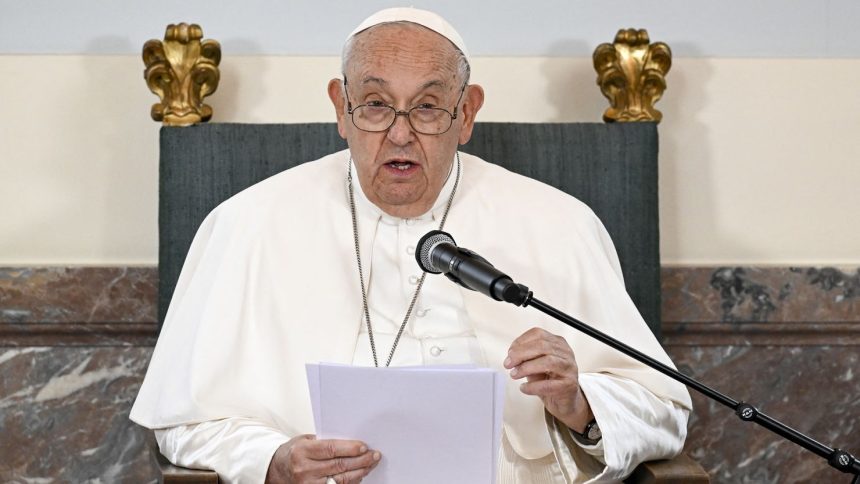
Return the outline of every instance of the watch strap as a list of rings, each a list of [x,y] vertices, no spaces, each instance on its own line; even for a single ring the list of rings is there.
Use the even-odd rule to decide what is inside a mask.
[[[578,442],[584,445],[595,445],[603,438],[598,425],[596,419],[592,419],[585,427],[582,433],[578,432],[573,429],[570,429],[571,433]]]

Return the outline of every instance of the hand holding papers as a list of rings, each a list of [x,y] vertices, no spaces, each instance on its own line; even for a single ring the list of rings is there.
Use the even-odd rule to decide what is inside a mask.
[[[397,483],[446,483],[491,484],[495,482],[500,441],[504,385],[504,376],[494,370],[459,366],[379,368],[323,364],[308,364],[307,370],[317,438],[357,439],[380,451],[384,457],[376,469],[362,481],[370,484]]]

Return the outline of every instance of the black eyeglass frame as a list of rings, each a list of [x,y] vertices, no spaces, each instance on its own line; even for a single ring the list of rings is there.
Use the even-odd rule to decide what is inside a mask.
[[[388,126],[382,129],[374,130],[363,129],[357,125],[354,119],[354,112],[358,109],[369,105],[363,104],[353,107],[349,98],[347,88],[348,84],[346,76],[344,76],[343,86],[344,92],[347,102],[347,111],[354,126],[358,129],[362,131],[375,133],[387,131],[395,124],[398,116],[405,116],[411,128],[416,132],[420,134],[432,136],[441,135],[449,131],[454,121],[458,116],[458,108],[468,84],[468,82],[464,82],[452,113],[446,109],[437,107],[431,108],[422,108],[441,111],[447,114],[450,118],[450,123],[446,129],[437,133],[430,133],[424,132],[415,127],[410,116],[411,112],[420,107],[415,106],[406,111],[399,111],[392,105],[384,105],[394,112],[394,116]],[[378,108],[383,106],[374,106]]]

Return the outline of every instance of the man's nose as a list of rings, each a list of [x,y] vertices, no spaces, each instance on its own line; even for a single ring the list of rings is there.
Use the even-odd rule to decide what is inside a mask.
[[[397,112],[395,118],[394,122],[387,132],[388,139],[393,143],[400,146],[405,145],[412,141],[415,135],[414,131],[411,125],[406,112]]]

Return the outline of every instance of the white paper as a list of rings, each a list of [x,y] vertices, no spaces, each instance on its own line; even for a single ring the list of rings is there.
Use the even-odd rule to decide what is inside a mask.
[[[315,428],[318,430],[321,426],[318,401],[319,403],[319,365],[310,365],[309,363],[306,367],[309,390],[312,403],[312,410]]]
[[[362,482],[367,484],[438,483],[495,484],[500,443],[504,395],[504,375],[489,369],[464,366],[372,368],[320,363],[307,365],[307,370],[317,438],[359,439],[383,455],[382,462]]]

